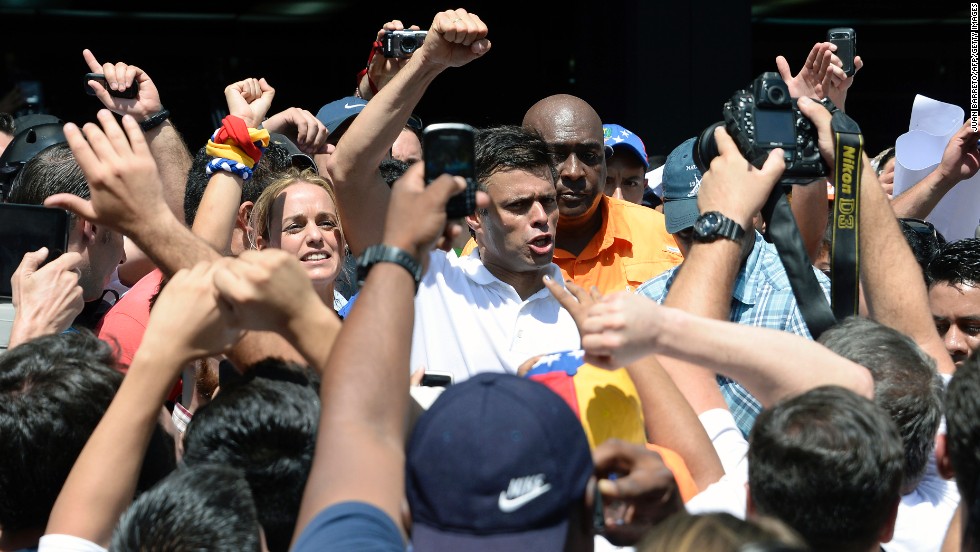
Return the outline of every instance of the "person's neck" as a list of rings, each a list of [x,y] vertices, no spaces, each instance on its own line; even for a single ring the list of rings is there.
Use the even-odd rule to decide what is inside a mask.
[[[556,234],[556,247],[564,250],[576,256],[580,255],[603,225],[602,210],[597,206],[592,212],[577,218],[565,218],[559,217]]]
[[[18,531],[12,531],[4,530],[0,531],[0,552],[8,552],[26,549],[38,548],[39,540],[44,533],[44,528],[34,528],[32,529],[25,529]]]
[[[505,268],[484,262],[485,268],[495,277],[513,287],[522,300],[526,300],[534,294],[544,288],[542,277],[548,273],[550,264],[539,268],[535,270],[516,272],[505,269]]]
[[[314,288],[317,294],[326,305],[332,309],[334,305],[334,298],[335,282],[331,282],[328,284],[321,284],[314,282]]]

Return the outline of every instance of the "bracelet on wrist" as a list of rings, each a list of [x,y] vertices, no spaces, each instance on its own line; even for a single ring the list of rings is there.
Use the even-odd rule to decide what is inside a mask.
[[[171,112],[165,108],[161,108],[161,110],[156,113],[151,115],[142,121],[138,123],[144,133],[149,131],[159,126],[169,119]]]
[[[240,176],[246,181],[252,176],[253,168],[269,145],[270,135],[267,130],[250,128],[246,127],[245,122],[239,117],[229,115],[222,120],[223,126],[214,132],[206,147],[206,153],[214,158],[207,164],[206,173],[209,177],[214,171],[225,171]]]

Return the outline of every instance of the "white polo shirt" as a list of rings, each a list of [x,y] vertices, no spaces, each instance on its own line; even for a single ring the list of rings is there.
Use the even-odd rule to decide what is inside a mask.
[[[544,287],[524,301],[512,286],[496,278],[484,266],[479,256],[479,249],[475,249],[470,255],[458,259],[455,254],[436,251],[430,253],[428,269],[420,285],[415,302],[415,321],[411,358],[412,372],[423,366],[428,370],[450,372],[456,384],[482,372],[500,372],[516,374],[518,367],[532,356],[580,348],[580,336],[572,317]],[[548,266],[551,278],[563,283],[560,269],[553,263]]]

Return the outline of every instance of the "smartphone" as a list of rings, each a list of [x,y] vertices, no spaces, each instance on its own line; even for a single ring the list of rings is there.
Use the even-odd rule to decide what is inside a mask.
[[[138,95],[139,87],[138,82],[134,80],[130,87],[123,91],[112,90],[108,85],[106,80],[104,74],[92,73],[87,73],[83,78],[83,86],[87,94],[93,96],[96,94],[95,89],[90,86],[88,82],[93,80],[98,82],[108,91],[111,96],[127,99],[134,99]]]
[[[447,387],[453,384],[453,378],[452,374],[448,372],[432,371],[426,370],[421,381],[421,386],[428,387]]]
[[[10,279],[26,253],[35,251],[46,246],[50,252],[44,264],[57,258],[67,250],[69,231],[69,213],[64,210],[32,205],[10,204],[0,204],[0,297],[12,297],[12,292]]]
[[[828,31],[827,40],[837,46],[836,55],[840,58],[843,63],[842,68],[848,77],[853,76],[855,71],[854,58],[856,55],[856,34],[853,28],[833,28]]]
[[[426,183],[430,183],[441,175],[446,174],[465,177],[467,184],[465,190],[452,197],[447,204],[446,212],[448,218],[461,218],[473,213],[476,207],[475,152],[475,129],[469,125],[458,123],[444,123],[427,126],[424,130],[422,141]]]

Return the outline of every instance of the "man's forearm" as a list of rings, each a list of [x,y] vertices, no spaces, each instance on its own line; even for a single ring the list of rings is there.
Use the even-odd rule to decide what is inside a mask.
[[[127,232],[127,236],[132,239],[165,275],[171,276],[181,269],[190,268],[198,263],[216,260],[222,257],[217,251],[195,235],[176,218],[167,214],[162,214],[137,230]]]
[[[920,267],[901,231],[886,197],[866,156],[862,176],[860,218],[860,261],[861,279],[870,317],[879,322],[911,337],[922,349],[935,358],[940,372],[951,373],[955,370],[949,355],[940,339],[930,314],[927,292]]]
[[[740,255],[741,242],[723,239],[708,243],[694,243],[683,263],[663,303],[666,306],[680,309],[693,314],[721,320],[728,320],[730,316],[732,293],[741,262]]]
[[[145,134],[152,154],[157,164],[163,184],[165,202],[178,220],[184,223],[184,199],[187,177],[192,162],[192,158],[182,137],[169,120]]]
[[[925,219],[942,199],[956,184],[941,177],[938,168],[891,201],[891,207],[894,212],[894,216],[901,218],[910,218]]]
[[[366,247],[381,242],[385,214],[391,191],[380,175],[377,167],[387,154],[421,97],[440,71],[425,65],[419,58],[413,57],[405,67],[376,95],[353,121],[338,143],[336,152],[331,156],[328,168],[336,189],[346,239],[353,255],[360,255]]]

